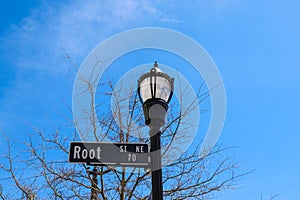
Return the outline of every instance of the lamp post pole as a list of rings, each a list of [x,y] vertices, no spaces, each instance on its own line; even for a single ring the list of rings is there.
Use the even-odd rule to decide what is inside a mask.
[[[161,71],[158,67],[157,61],[154,66],[148,73],[142,75],[138,81],[138,94],[141,101],[143,105],[143,109],[145,118],[145,124],[149,126],[150,130],[149,132],[150,136],[151,156],[151,168],[152,190],[152,200],[163,200],[163,188],[162,175],[161,152],[161,133],[160,128],[165,124],[165,120],[168,108],[168,104],[172,98],[174,85],[174,79],[169,76]]]
[[[160,131],[154,129],[149,131],[151,136],[150,140],[151,144],[150,143],[152,155],[151,161],[152,163],[152,177],[151,175],[152,183],[152,200],[163,200],[163,188],[162,177],[161,158],[161,146],[160,135]]]

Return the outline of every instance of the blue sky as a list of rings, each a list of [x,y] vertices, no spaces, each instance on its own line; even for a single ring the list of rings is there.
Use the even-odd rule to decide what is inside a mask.
[[[28,123],[32,123],[46,129],[55,126],[64,128],[63,118],[58,113],[71,117],[70,111],[64,106],[63,102],[71,105],[72,86],[76,74],[65,57],[65,50],[72,57],[77,67],[96,45],[111,35],[133,28],[148,26],[155,26],[169,28],[179,31],[193,38],[207,50],[217,65],[223,78],[227,94],[227,117],[220,141],[225,146],[239,146],[232,154],[240,163],[241,168],[247,170],[255,169],[255,172],[241,179],[241,188],[222,193],[219,199],[242,200],[260,199],[261,194],[266,198],[271,194],[280,194],[276,199],[289,200],[299,200],[300,159],[298,147],[300,146],[299,121],[300,83],[300,28],[299,24],[300,14],[300,3],[295,0],[267,0],[263,1],[251,0],[202,0],[196,1],[188,0],[175,2],[170,0],[162,1],[122,1],[118,0],[104,1],[99,0],[83,1],[78,0],[55,3],[40,0],[28,1],[11,0],[0,2],[0,131],[23,139],[29,132]]]

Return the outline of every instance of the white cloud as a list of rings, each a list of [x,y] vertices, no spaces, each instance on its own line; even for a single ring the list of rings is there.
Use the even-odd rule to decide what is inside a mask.
[[[18,68],[22,68],[44,70],[48,70],[52,72],[60,72],[65,67],[59,66],[59,62],[63,55],[62,47],[74,57],[80,60],[96,45],[105,38],[115,33],[132,27],[141,26],[151,14],[152,18],[156,16],[157,9],[152,6],[150,2],[146,1],[119,0],[107,1],[92,0],[88,1],[77,0],[69,4],[49,4],[45,3],[39,10],[35,10],[31,15],[22,20],[20,24],[11,28],[6,36],[2,39],[2,43],[1,47],[10,52],[15,52],[13,57],[10,57],[10,61],[15,64]]]
[[[101,0],[92,0],[88,1],[76,0],[68,4],[44,2],[39,9],[33,11],[29,16],[24,18],[19,24],[12,27],[2,36],[0,44],[0,51],[3,52],[2,56],[16,68],[16,78],[12,85],[4,92],[3,97],[0,101],[0,121],[7,122],[8,117],[12,115],[14,119],[26,119],[30,122],[33,118],[41,121],[43,114],[47,113],[57,104],[61,103],[61,98],[70,98],[72,89],[71,86],[75,74],[67,75],[70,71],[70,67],[68,63],[64,58],[64,53],[63,48],[68,52],[75,61],[77,67],[82,62],[85,56],[100,42],[109,36],[124,30],[145,25],[150,26],[152,21],[159,20],[158,9],[152,5],[151,1],[144,0],[138,1],[126,0],[113,0],[109,1]],[[16,122],[9,123],[15,125]],[[4,125],[1,122],[0,127]]]

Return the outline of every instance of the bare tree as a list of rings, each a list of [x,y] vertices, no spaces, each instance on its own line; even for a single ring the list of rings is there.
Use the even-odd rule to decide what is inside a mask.
[[[15,141],[11,138],[7,138],[7,152],[2,156],[0,168],[5,174],[3,181],[14,184],[7,186],[2,184],[0,188],[0,198],[5,199],[97,199],[115,199],[126,200],[151,198],[151,173],[148,169],[104,166],[89,166],[85,164],[71,164],[67,162],[70,142],[80,140],[79,135],[75,128],[72,133],[62,133],[58,130],[48,132],[32,125],[32,131],[26,142]],[[237,180],[245,174],[236,174],[237,165],[233,158],[226,155],[229,148],[216,147],[204,157],[199,157],[199,144],[194,143],[184,152],[180,152],[180,157],[174,160],[163,168],[164,199],[209,199],[217,196],[220,191],[234,188]],[[116,89],[111,81],[97,87],[101,87],[99,95],[105,95],[114,98],[116,103],[112,112],[93,101],[91,105],[95,108],[95,113],[86,113],[93,126],[94,137],[99,141],[103,141],[103,137],[115,142],[149,142],[149,137],[144,134],[144,121],[141,106],[135,90],[126,86],[127,93],[122,92],[124,85]],[[162,155],[165,160],[172,160],[172,155],[167,153],[172,148],[176,152],[176,145],[172,147],[175,142],[179,143],[186,138],[178,138],[180,126],[188,128],[194,124],[183,124],[183,119],[200,103],[209,98],[209,91],[203,92],[200,87],[197,97],[190,105],[184,108],[174,102],[170,106],[167,123],[162,132]],[[83,79],[89,89],[96,84],[94,79]],[[96,95],[92,89],[87,91],[91,96]],[[101,127],[102,133],[98,133],[97,127]],[[183,87],[181,96],[186,95]],[[74,128],[77,122],[72,123]],[[91,191],[95,195],[91,197]]]

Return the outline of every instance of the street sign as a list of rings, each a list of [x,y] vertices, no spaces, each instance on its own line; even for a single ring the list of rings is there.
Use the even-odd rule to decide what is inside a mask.
[[[74,163],[86,163],[90,165],[98,165],[117,166],[138,167],[142,167],[147,168],[150,166],[150,162],[149,149],[148,144],[142,143],[110,143],[88,142],[71,142],[70,146],[69,157],[69,162]]]

